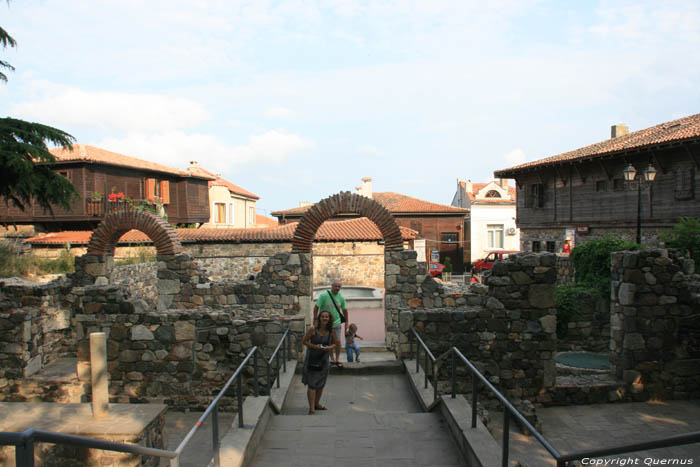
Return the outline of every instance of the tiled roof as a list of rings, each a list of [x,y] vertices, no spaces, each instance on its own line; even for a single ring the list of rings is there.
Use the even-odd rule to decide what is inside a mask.
[[[215,179],[209,182],[209,187],[216,186],[222,186],[228,189],[232,193],[258,200],[259,196],[222,178],[222,177],[198,166],[196,167],[188,168],[188,172],[194,175]]]
[[[408,213],[436,213],[459,214],[466,214],[470,211],[466,209],[433,203],[408,196],[392,192],[374,192],[372,198],[393,214]],[[270,214],[277,217],[286,216],[298,216],[302,215],[312,207],[310,206],[304,206],[281,211],[275,211]]]
[[[495,177],[511,178],[514,173],[546,165],[616,154],[631,150],[635,150],[700,138],[700,113],[664,123],[645,129],[633,132],[626,135],[610,139],[588,146],[557,155],[494,172]]]
[[[268,217],[263,215],[259,214],[256,213],[256,220],[255,224],[258,225],[262,225],[268,227],[277,227],[279,224],[277,220]]]
[[[167,173],[184,177],[194,176],[200,178],[210,179],[210,177],[199,175],[191,175],[186,171],[128,156],[92,146],[84,144],[72,144],[72,151],[65,147],[59,147],[51,149],[50,152],[57,160],[62,162],[83,161],[96,162],[113,165]]]
[[[476,199],[476,194],[490,183],[472,183],[472,192],[466,192],[466,181],[459,181],[460,188],[464,190],[471,202],[481,203],[498,204],[510,204],[515,203],[516,198],[517,194],[515,187],[508,186],[508,192],[510,196],[510,199],[496,198],[492,198]]]
[[[228,229],[213,229],[209,228],[195,229],[174,229],[181,243],[210,242],[291,242],[298,223],[291,223],[285,225],[266,228]],[[316,234],[316,240],[323,241],[372,241],[381,240],[382,236],[377,226],[366,218],[323,223]],[[88,244],[93,231],[63,231],[36,236],[23,241],[35,245],[62,245],[68,243],[74,246]],[[142,232],[135,230],[130,230],[119,239],[119,243],[151,243],[150,239]],[[402,236],[404,240],[416,239],[417,231],[401,227]]]

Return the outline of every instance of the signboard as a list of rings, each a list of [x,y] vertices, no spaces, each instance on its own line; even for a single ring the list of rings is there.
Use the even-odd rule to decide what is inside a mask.
[[[417,253],[417,261],[421,263],[425,263],[426,257],[426,239],[415,239],[414,242],[414,249]]]
[[[439,258],[440,258],[438,250],[432,250],[431,252],[430,261],[433,262],[439,262]]]

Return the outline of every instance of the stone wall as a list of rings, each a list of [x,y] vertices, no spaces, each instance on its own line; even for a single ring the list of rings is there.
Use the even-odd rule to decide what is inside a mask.
[[[144,299],[148,303],[150,307],[156,308],[158,300],[158,273],[159,263],[155,262],[148,262],[129,265],[115,266],[112,270],[109,279],[109,284],[124,285],[130,289],[132,296]]]
[[[206,272],[209,279],[213,281],[247,280],[251,276],[255,276],[262,271],[262,267],[268,259],[279,253],[291,252],[291,243],[192,243],[183,245],[185,251],[193,257],[199,268]]]
[[[70,294],[70,286],[62,282],[57,282],[39,286],[4,286],[0,292],[0,393],[6,394],[14,391],[23,378],[33,375],[43,367],[60,357],[75,355],[75,340],[71,331]],[[0,401],[5,398],[0,394]]]
[[[613,253],[611,259],[612,289],[611,302],[611,360],[613,375],[629,384],[630,392],[635,399],[642,400],[652,397],[666,399],[700,398],[700,275],[696,274],[694,262],[686,254],[675,250],[650,249],[646,250]]]
[[[226,307],[216,310],[206,308],[149,312],[139,305],[142,300],[130,300],[125,290],[112,286],[113,300],[103,301],[105,290],[99,286],[74,290],[81,304],[76,315],[76,332],[80,337],[78,352],[79,377],[89,379],[89,332],[105,332],[108,336],[108,362],[111,400],[115,402],[138,402],[161,403],[180,408],[205,409],[253,346],[259,346],[268,357],[289,325],[292,336],[292,353],[295,358],[299,355],[304,328],[304,317],[272,316],[238,306]],[[224,399],[222,407],[229,410],[235,407],[233,390],[230,397]],[[252,379],[247,377],[244,394],[250,394],[252,390]],[[261,379],[266,374],[261,361],[259,367]],[[245,376],[252,377],[252,371],[247,371]]]
[[[333,280],[339,278],[346,285],[363,286],[384,288],[384,246],[373,242],[316,242],[313,247],[314,263],[313,273],[314,277],[313,281],[315,286],[332,284]]]
[[[451,293],[429,276],[423,266],[417,264],[415,251],[386,252],[386,304],[387,342],[402,356],[408,356],[411,327],[415,326],[434,355],[439,355],[454,345],[483,370],[485,375],[509,397],[534,401],[543,389],[554,385],[555,373],[554,354],[556,350],[556,311],[554,307],[554,290],[556,279],[556,258],[554,254],[528,254],[512,255],[507,261],[496,263],[486,285],[477,284],[471,285],[466,293]],[[440,378],[448,378],[446,373]]]
[[[575,282],[573,261],[569,255],[557,255],[557,284],[566,284]]]
[[[532,251],[532,241],[540,241],[542,250],[545,251],[547,241],[555,241],[555,251],[560,252],[563,246],[566,228],[574,230],[575,226],[563,226],[560,228],[535,228],[521,227],[520,234],[521,251]],[[575,244],[579,244],[598,239],[608,236],[612,236],[630,241],[636,242],[636,227],[590,227],[589,233],[585,235],[581,234],[576,235]],[[667,231],[669,227],[663,228],[642,226],[641,237],[641,243],[650,246],[661,246],[660,236],[663,232]]]

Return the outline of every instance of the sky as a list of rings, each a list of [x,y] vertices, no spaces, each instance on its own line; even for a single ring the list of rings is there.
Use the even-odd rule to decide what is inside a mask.
[[[696,0],[539,1],[529,0],[282,0],[222,1],[188,0],[14,0],[0,3],[0,26],[16,39],[18,47],[0,50],[0,58],[17,68],[0,87],[0,114],[55,126],[73,135],[78,142],[184,169],[192,161],[261,197],[257,204],[259,214],[296,207],[302,201],[316,201],[360,185],[362,177],[372,177],[374,191],[392,191],[449,206],[460,178],[482,183],[493,178],[493,171],[579,148],[610,137],[610,126],[623,121],[633,131],[700,112],[700,3]]]

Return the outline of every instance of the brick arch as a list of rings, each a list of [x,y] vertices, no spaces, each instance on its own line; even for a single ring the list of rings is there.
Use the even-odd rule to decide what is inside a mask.
[[[158,255],[172,255],[185,252],[173,228],[162,218],[150,212],[129,210],[108,214],[93,233],[87,248],[87,255],[99,256],[112,255],[120,237],[130,230],[135,229],[144,233],[152,240]]]
[[[398,251],[403,250],[403,239],[399,228],[389,211],[373,199],[350,192],[342,192],[322,200],[311,207],[301,219],[294,234],[292,251],[296,253],[312,253],[313,238],[322,223],[338,214],[347,213],[355,213],[367,218],[376,224],[384,238],[386,251]]]

